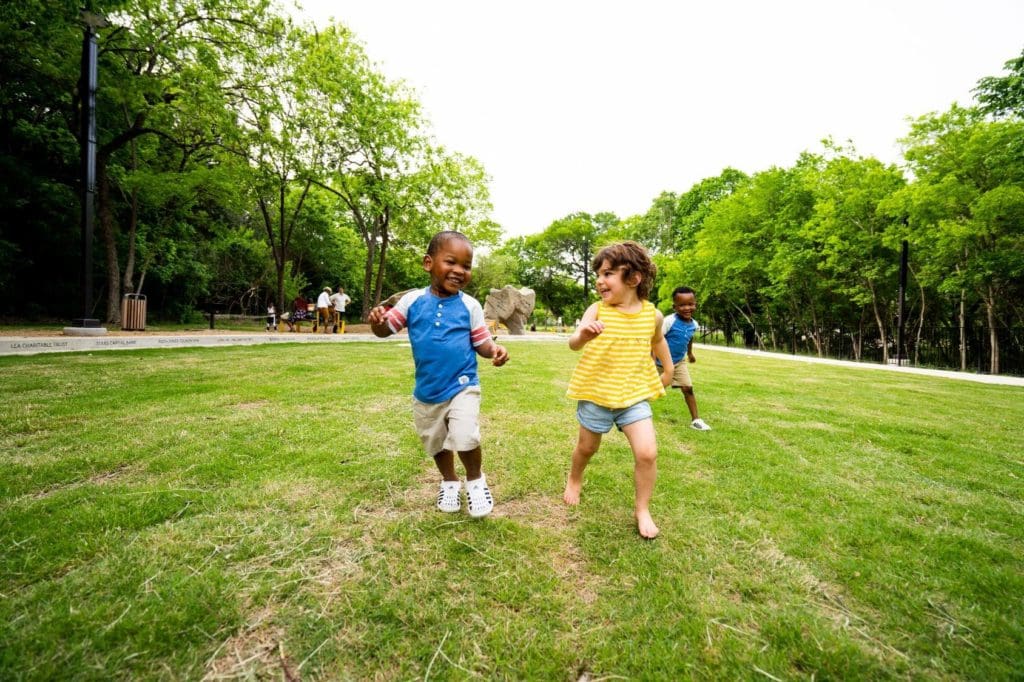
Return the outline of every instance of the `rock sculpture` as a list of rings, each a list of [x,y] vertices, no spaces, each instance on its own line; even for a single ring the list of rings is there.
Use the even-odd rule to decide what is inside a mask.
[[[489,320],[495,320],[507,327],[511,335],[524,335],[526,330],[526,323],[535,306],[535,293],[532,289],[526,288],[517,289],[511,285],[507,285],[500,289],[491,289],[484,303],[484,316]]]

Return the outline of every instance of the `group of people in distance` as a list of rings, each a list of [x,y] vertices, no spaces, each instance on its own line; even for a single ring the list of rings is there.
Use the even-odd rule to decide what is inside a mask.
[[[655,485],[657,445],[650,401],[665,395],[668,386],[680,388],[690,413],[692,427],[703,432],[711,428],[700,419],[686,363],[695,361],[693,350],[695,292],[683,286],[673,292],[673,314],[664,317],[647,299],[657,271],[646,250],[635,242],[627,241],[603,247],[591,262],[600,299],[587,309],[569,340],[569,348],[583,353],[569,383],[567,396],[577,400],[578,439],[573,453],[562,500],[569,505],[579,505],[585,468],[599,448],[602,436],[616,426],[626,437],[634,456],[635,501],[634,510],[638,532],[644,538],[655,538],[659,531],[648,509]],[[376,306],[368,314],[373,334],[384,338],[407,328],[415,365],[414,424],[426,452],[433,457],[442,478],[436,504],[442,513],[461,510],[463,484],[456,471],[456,453],[464,468],[468,515],[477,518],[490,514],[495,503],[483,470],[478,419],[481,399],[476,355],[489,359],[498,367],[509,361],[508,350],[494,341],[487,327],[480,304],[462,291],[471,280],[473,249],[468,237],[456,231],[441,231],[431,239],[422,266],[430,275],[430,286],[407,293],[394,307]]]
[[[337,292],[332,292],[331,287],[324,287],[317,299],[313,313],[322,332],[327,334],[331,331],[344,333],[345,321],[345,311],[347,304],[351,302],[351,298],[345,293],[343,288],[339,287]],[[281,316],[281,320],[286,323],[290,331],[296,331],[296,323],[312,319],[309,301],[300,293],[292,302],[292,311],[286,313]],[[270,303],[267,307],[266,331],[277,331],[276,307]]]

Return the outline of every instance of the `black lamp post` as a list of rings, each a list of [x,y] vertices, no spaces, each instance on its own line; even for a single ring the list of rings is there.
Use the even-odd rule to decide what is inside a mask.
[[[79,13],[83,24],[83,39],[80,88],[81,108],[80,118],[81,200],[81,277],[82,317],[72,320],[73,327],[88,328],[100,328],[99,320],[91,318],[93,303],[92,251],[94,227],[94,211],[96,188],[96,105],[97,75],[97,30],[108,24],[102,16],[91,11],[91,2]]]
[[[906,351],[905,335],[905,304],[907,280],[909,246],[907,240],[902,241],[900,266],[899,273],[898,306],[897,353],[896,362],[897,366],[904,364]]]

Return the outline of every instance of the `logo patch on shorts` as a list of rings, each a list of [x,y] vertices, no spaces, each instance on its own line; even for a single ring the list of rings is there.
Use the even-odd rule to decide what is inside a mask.
[[[470,381],[469,377],[465,375],[461,375],[458,379],[458,383],[461,385],[465,385],[466,384]]]

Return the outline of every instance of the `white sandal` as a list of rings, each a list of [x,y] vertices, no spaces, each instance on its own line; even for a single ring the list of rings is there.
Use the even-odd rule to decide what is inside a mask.
[[[437,509],[442,512],[449,513],[458,512],[461,508],[461,496],[462,482],[458,480],[454,481],[446,481],[442,480],[437,497]]]
[[[480,478],[470,481],[466,481],[467,498],[469,515],[474,518],[481,518],[492,512],[494,504],[493,498],[486,482],[485,476],[481,474]]]

